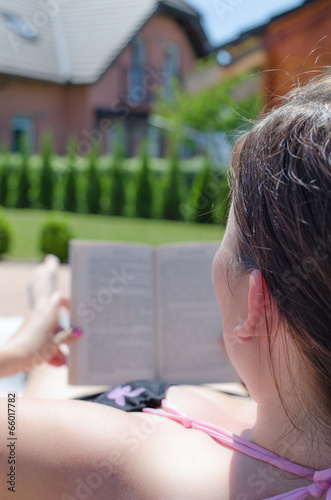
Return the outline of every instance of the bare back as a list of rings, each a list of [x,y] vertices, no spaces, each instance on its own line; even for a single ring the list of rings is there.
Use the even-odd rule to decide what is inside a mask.
[[[70,500],[84,498],[99,499],[171,499],[175,498],[257,500],[309,483],[279,472],[274,468],[221,446],[208,436],[200,431],[185,428],[164,418],[138,413],[129,414],[101,405],[76,401],[57,401],[20,399],[17,409],[18,417],[17,465],[15,498],[19,500],[52,499]],[[167,398],[184,412],[219,425],[229,424],[229,419],[220,408],[221,402],[230,401],[228,397],[197,388],[172,387],[168,389]],[[9,467],[7,459],[8,451],[5,435],[0,444],[1,461],[0,476],[5,479]],[[6,401],[1,401],[0,424],[2,429],[6,429]],[[13,498],[3,479],[0,484],[1,499]],[[238,412],[240,404],[237,399],[233,401],[231,412]],[[234,431],[238,432],[246,425],[233,421]]]

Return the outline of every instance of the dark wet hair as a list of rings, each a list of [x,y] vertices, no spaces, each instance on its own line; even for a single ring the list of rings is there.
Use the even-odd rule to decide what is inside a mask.
[[[313,409],[315,420],[330,432],[331,397],[331,76],[325,76],[291,92],[283,100],[280,106],[263,115],[249,131],[240,138],[234,150],[232,162],[232,199],[237,228],[238,248],[238,259],[243,272],[260,269],[264,278],[269,296],[277,308],[280,321],[285,324],[302,358],[302,370],[306,371],[305,383],[307,391],[304,399],[306,408]]]

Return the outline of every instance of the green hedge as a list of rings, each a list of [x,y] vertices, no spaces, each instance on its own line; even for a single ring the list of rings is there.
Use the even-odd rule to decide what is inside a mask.
[[[12,233],[11,226],[7,219],[3,216],[2,211],[0,211],[0,259],[3,254],[4,254],[8,252],[11,242],[12,237]]]
[[[9,208],[19,207],[30,208],[53,208],[54,210],[71,212],[111,214],[139,217],[183,219],[188,221],[199,220],[196,216],[197,204],[201,204],[199,200],[194,200],[193,191],[197,190],[198,179],[206,167],[204,158],[200,157],[183,160],[174,157],[163,159],[148,158],[145,152],[141,157],[126,159],[118,155],[113,158],[109,156],[97,156],[95,151],[91,157],[84,158],[73,155],[61,157],[52,154],[50,142],[45,139],[43,156],[36,155],[28,156],[24,147],[20,153],[0,153],[0,200],[2,205]],[[222,193],[227,193],[227,187],[222,187],[218,200],[206,200],[209,207],[223,204]],[[220,175],[213,171],[213,178]],[[200,217],[201,222],[205,222],[204,218]]]

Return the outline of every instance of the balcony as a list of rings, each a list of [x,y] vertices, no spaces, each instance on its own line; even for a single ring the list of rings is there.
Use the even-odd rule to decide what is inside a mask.
[[[132,107],[141,107],[150,109],[151,105],[157,96],[157,89],[163,84],[163,78],[162,69],[151,65],[141,66],[143,67],[134,66],[128,67],[123,73],[123,88],[127,89],[121,96],[122,102]]]

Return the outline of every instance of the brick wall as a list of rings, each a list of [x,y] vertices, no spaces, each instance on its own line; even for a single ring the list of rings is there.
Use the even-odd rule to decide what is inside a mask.
[[[269,103],[273,95],[283,95],[298,81],[303,82],[317,74],[323,72],[325,67],[331,67],[331,4],[329,0],[319,0],[274,22],[267,28],[264,39],[264,43],[268,54],[267,73],[265,73],[265,86],[269,92]]]
[[[14,117],[29,118],[33,124],[32,141],[32,148],[35,152],[39,148],[41,133],[46,130],[51,130],[54,136],[56,149],[62,155],[65,151],[68,136],[75,135],[78,139],[79,153],[87,152],[90,143],[98,139],[96,110],[101,108],[119,110],[121,101],[127,102],[127,74],[132,55],[132,50],[129,45],[121,54],[115,62],[95,84],[67,86],[18,78],[10,78],[5,81],[0,82],[0,144],[5,144],[11,147],[12,137],[12,121]],[[141,36],[147,45],[146,58],[147,71],[151,72],[155,79],[160,74],[165,55],[165,50],[169,43],[174,43],[178,48],[180,59],[180,71],[184,72],[191,69],[196,59],[193,49],[185,32],[175,20],[163,15],[156,15],[148,21],[141,31]],[[148,78],[146,86],[155,87]],[[150,107],[145,105],[144,111],[149,111]]]

